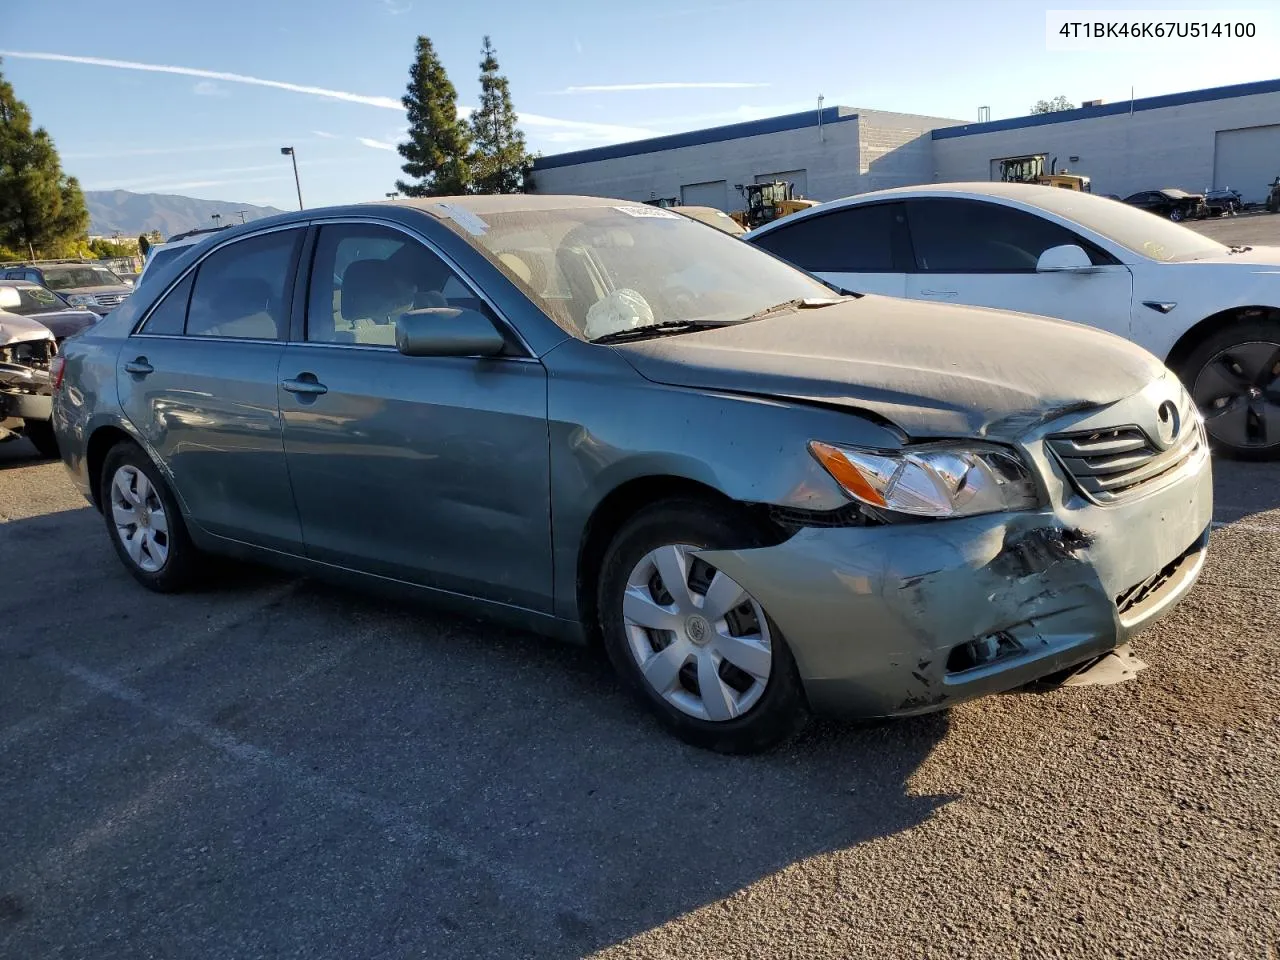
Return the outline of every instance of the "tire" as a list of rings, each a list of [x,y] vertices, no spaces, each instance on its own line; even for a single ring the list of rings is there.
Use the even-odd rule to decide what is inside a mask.
[[[54,459],[60,456],[59,449],[51,421],[43,420],[24,421],[22,433],[35,448],[41,457],[48,459]]]
[[[760,752],[787,739],[801,728],[809,715],[796,665],[785,639],[757,602],[748,595],[724,617],[671,616],[675,631],[649,631],[624,615],[624,601],[631,582],[657,552],[754,546],[762,542],[743,532],[751,529],[719,505],[693,499],[672,499],[644,509],[620,530],[606,552],[598,585],[598,607],[605,649],[616,671],[671,732],[689,744],[719,752],[736,754]],[[649,591],[647,600],[638,600],[643,613],[682,608],[655,570],[659,601],[671,600],[665,607],[654,601],[653,579],[630,586],[632,598],[627,607],[635,614],[635,591]],[[647,678],[640,659],[656,665],[665,642],[674,653],[667,661],[684,665],[664,671],[673,679],[664,693]],[[711,592],[710,567],[698,559],[687,563],[683,595],[698,597],[698,582],[690,589],[689,580],[701,578],[702,603]],[[715,679],[718,695],[703,698],[704,675]],[[749,674],[719,652],[724,647],[755,673]],[[752,624],[740,632],[730,625]],[[708,719],[713,711],[728,718]],[[721,585],[737,586],[726,577]]]
[[[168,593],[180,591],[193,581],[198,570],[200,557],[189,537],[178,505],[160,471],[143,451],[132,442],[121,442],[108,452],[103,466],[100,484],[102,511],[109,537],[121,561],[132,576],[142,585],[155,592]],[[131,541],[139,544],[137,558],[126,544],[126,535],[121,531],[119,522],[130,508],[141,522],[134,526]],[[122,496],[116,482],[127,483],[131,480],[135,499],[130,503]],[[143,491],[147,494],[139,500],[137,495]],[[164,531],[158,525],[161,518],[164,523]],[[151,545],[149,550],[146,544],[149,536]],[[155,562],[162,553],[162,562]]]
[[[1214,449],[1233,460],[1260,461],[1280,460],[1280,323],[1275,320],[1248,320],[1220,329],[1201,341],[1180,366],[1179,375],[1200,408]]]
[[[1182,222],[1184,218],[1183,210],[1176,208],[1171,210],[1169,215],[1169,219],[1174,222]]]

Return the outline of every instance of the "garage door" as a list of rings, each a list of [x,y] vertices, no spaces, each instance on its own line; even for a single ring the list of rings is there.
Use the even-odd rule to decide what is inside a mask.
[[[690,206],[706,206],[729,212],[728,201],[727,181],[723,180],[682,185],[681,190],[681,203]]]
[[[807,178],[807,170],[801,169],[799,170],[781,171],[774,173],[755,175],[755,183],[765,183],[777,181],[793,182],[796,197],[808,197]]]
[[[1231,188],[1240,191],[1246,202],[1262,202],[1267,198],[1268,185],[1280,172],[1280,124],[1219,131],[1216,135],[1214,167],[1214,187],[1220,189]]]

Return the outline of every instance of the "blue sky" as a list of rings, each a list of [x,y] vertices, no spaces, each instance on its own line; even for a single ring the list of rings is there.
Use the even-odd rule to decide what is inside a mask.
[[[1048,52],[1045,43],[1045,10],[1106,6],[1065,0],[899,0],[893,5],[865,0],[646,0],[455,3],[444,0],[227,0],[112,4],[94,0],[11,1],[3,19],[4,73],[56,141],[66,168],[89,189],[127,189],[290,207],[296,204],[291,171],[278,146],[295,145],[307,206],[376,199],[393,188],[401,160],[392,147],[403,131],[402,95],[417,33],[430,35],[465,106],[476,102],[480,38],[491,35],[531,146],[547,154],[812,108],[816,101],[971,120],[988,104],[993,119],[1025,114],[1033,101],[1062,94],[1072,99],[1128,100],[1131,84],[1139,97],[1280,76],[1280,47],[1266,40],[1244,46],[1207,43],[1190,55],[1166,51]],[[1206,10],[1214,3],[1127,0],[1115,9]],[[1276,0],[1233,0],[1230,10],[1277,10]],[[136,68],[138,64],[232,75],[218,78]],[[71,59],[32,59],[33,52]]]

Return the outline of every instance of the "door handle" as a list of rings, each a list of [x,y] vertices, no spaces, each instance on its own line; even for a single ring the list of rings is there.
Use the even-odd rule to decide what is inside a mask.
[[[126,362],[122,367],[126,372],[133,375],[144,376],[154,372],[154,367],[150,364],[145,356],[139,356],[135,360]]]
[[[958,297],[958,291],[923,289],[919,292],[922,296],[931,297]]]
[[[308,373],[301,373],[297,378],[282,380],[281,385],[284,390],[296,394],[306,396],[317,396],[327,393],[327,386],[318,382],[314,374]]]

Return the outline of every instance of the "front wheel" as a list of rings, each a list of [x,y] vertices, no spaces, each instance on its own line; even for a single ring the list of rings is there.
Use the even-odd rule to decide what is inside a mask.
[[[674,500],[655,505],[640,513],[617,534],[606,555],[598,590],[600,621],[607,652],[616,670],[672,732],[690,744],[726,753],[760,752],[786,739],[802,725],[807,714],[796,665],[784,637],[758,601],[733,579],[696,556],[697,551],[759,545],[744,541],[743,524],[734,522],[726,511],[696,501]]]
[[[1280,459],[1280,323],[1273,321],[1250,321],[1228,327],[1201,341],[1182,366],[1182,376],[1204,418],[1207,431],[1215,447],[1223,454],[1236,459],[1262,461]]]
[[[1182,210],[1175,208],[1169,213],[1169,219],[1174,222],[1182,222],[1184,219],[1184,214]]]
[[[24,421],[22,433],[31,443],[35,448],[40,456],[47,459],[57,458],[60,454],[56,438],[51,421],[43,420]]]

